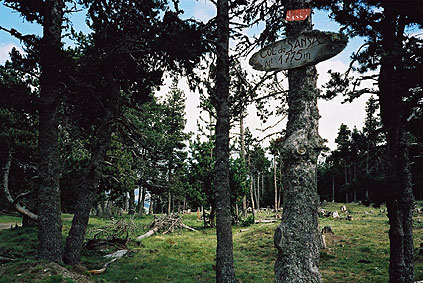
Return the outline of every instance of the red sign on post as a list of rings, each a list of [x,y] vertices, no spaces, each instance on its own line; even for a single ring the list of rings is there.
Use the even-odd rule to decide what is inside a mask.
[[[288,10],[286,16],[286,20],[289,21],[302,21],[309,17],[311,12],[311,9],[298,9],[296,10]]]

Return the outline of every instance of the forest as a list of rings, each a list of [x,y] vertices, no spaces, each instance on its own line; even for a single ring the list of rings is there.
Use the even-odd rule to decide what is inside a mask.
[[[238,264],[240,253],[232,241],[251,228],[272,238],[263,245],[271,249],[271,273],[273,282],[321,282],[332,275],[324,268],[332,255],[321,248],[334,242],[333,236],[323,237],[322,225],[340,225],[338,221],[328,220],[324,210],[341,210],[346,221],[354,219],[359,223],[374,222],[377,229],[386,229],[385,279],[393,283],[423,281],[421,244],[416,241],[423,238],[419,215],[423,192],[423,8],[418,0],[393,1],[349,0],[320,1],[302,0],[269,1],[227,0],[209,0],[216,8],[216,15],[207,22],[184,15],[184,1],[174,0],[1,0],[0,5],[19,15],[23,23],[41,26],[41,34],[26,34],[12,26],[0,26],[1,34],[20,40],[23,48],[14,48],[0,68],[0,163],[1,167],[0,224],[16,222],[15,228],[0,231],[2,240],[31,234],[29,255],[36,262],[56,263],[69,268],[82,265],[94,265],[87,260],[89,244],[104,232],[95,234],[93,228],[112,223],[118,232],[104,241],[120,241],[136,250],[154,240],[137,239],[146,232],[170,234],[176,227],[202,233],[208,244],[212,241],[215,257],[209,271],[215,274],[204,281],[229,282],[268,282],[268,274],[252,279],[239,274]],[[308,33],[313,29],[312,17],[315,10],[323,11],[341,27],[339,34],[331,33],[331,40],[344,41],[358,36],[365,41],[350,57],[349,68],[343,73],[329,71],[330,80],[318,89],[315,63],[259,72],[245,66],[252,53],[280,39]],[[367,96],[363,129],[340,124],[332,150],[319,134],[317,100],[332,100],[340,96],[348,103]],[[269,126],[275,132],[260,139],[245,122],[252,105],[260,120],[287,121]],[[186,104],[187,95],[199,95],[201,112],[195,132],[186,132],[187,112],[192,111]],[[15,268],[16,253],[0,245],[0,275]],[[89,33],[78,30],[72,16],[83,12]],[[298,20],[288,19],[287,12],[311,10],[311,14]],[[328,282],[385,282],[335,278]],[[110,277],[97,282],[133,282]],[[190,94],[180,88],[180,80],[187,80]],[[310,53],[298,54],[300,59],[312,59]],[[166,221],[170,221],[170,227],[153,227]],[[197,278],[173,282],[204,282]],[[298,45],[299,51],[316,46]],[[274,226],[256,226],[267,221]],[[384,214],[377,218],[367,212]],[[166,243],[174,243],[169,234]]]

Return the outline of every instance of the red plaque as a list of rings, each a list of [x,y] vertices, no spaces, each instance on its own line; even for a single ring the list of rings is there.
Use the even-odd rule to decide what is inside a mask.
[[[288,10],[286,16],[286,20],[289,21],[302,21],[309,17],[311,12],[311,9],[298,9],[296,10]]]

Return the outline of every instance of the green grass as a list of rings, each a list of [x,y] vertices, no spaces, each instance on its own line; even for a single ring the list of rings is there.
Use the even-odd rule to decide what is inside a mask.
[[[97,282],[214,282],[215,270],[216,235],[214,229],[204,229],[201,221],[196,221],[196,213],[184,216],[184,223],[199,230],[199,232],[181,231],[166,235],[157,235],[144,239],[140,245],[131,241],[129,255],[110,265],[104,274],[92,276]],[[347,209],[353,217],[353,221],[345,220],[345,214],[340,213],[341,219],[320,217],[320,227],[331,226],[334,234],[326,234],[327,249],[321,251],[320,270],[324,282],[387,282],[389,259],[388,219],[385,212],[381,212],[381,208],[366,207],[355,204],[346,204]],[[272,282],[274,263],[277,253],[273,245],[273,232],[277,223],[258,224],[248,227],[233,226],[234,250],[234,261],[237,278],[244,282]],[[36,228],[18,228],[0,231],[0,250],[18,259],[13,263],[3,264],[0,270],[0,282],[31,282],[31,274],[24,271],[29,268],[36,269]],[[423,223],[418,223],[419,216],[415,216],[414,239],[416,251],[415,280],[423,280],[423,257],[418,254],[418,247],[423,241]],[[84,250],[81,263],[89,269],[99,269],[107,260],[101,256],[110,251],[94,252]],[[135,227],[132,236],[139,235],[147,231],[152,216],[134,219]],[[111,221],[95,217],[90,219],[88,237],[92,237],[96,230]],[[323,209],[339,212],[342,204],[329,202]],[[64,223],[64,237],[69,229],[71,215],[63,215]],[[71,282],[57,275],[52,280],[43,282]],[[0,216],[1,223],[4,216]],[[129,221],[129,216],[124,217]]]
[[[16,225],[20,225],[22,221],[22,218],[18,216],[10,215],[8,215],[0,214],[0,223],[4,223]]]

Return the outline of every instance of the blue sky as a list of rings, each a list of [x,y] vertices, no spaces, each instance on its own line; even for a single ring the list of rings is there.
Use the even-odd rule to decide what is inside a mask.
[[[337,98],[329,102],[319,101],[319,107],[321,112],[320,129],[321,135],[330,141],[329,146],[334,149],[334,140],[341,122],[345,123],[351,128],[356,125],[360,129],[363,123],[365,102],[368,97],[364,97],[351,104],[341,104],[342,98]],[[356,51],[363,42],[362,38],[351,39],[345,50],[335,57],[327,61],[317,64],[319,75],[319,85],[323,84],[328,78],[327,73],[328,69],[334,69],[337,71],[345,71],[348,66],[349,58],[352,52]],[[41,35],[42,30],[39,25],[26,22],[19,14],[0,4],[0,26],[10,29],[14,28],[24,34],[29,34],[33,33]],[[214,5],[209,0],[180,0],[180,7],[185,13],[183,17],[188,18],[194,18],[206,21],[213,17],[216,12]],[[199,103],[197,94],[190,95],[186,83],[182,82],[180,87],[187,93],[187,104],[191,109],[187,115],[187,131],[196,131],[196,127],[199,111],[196,107]],[[339,25],[330,20],[326,12],[320,11],[314,11],[313,20],[315,29],[326,31],[339,31]],[[0,64],[4,63],[8,57],[8,53],[13,46],[20,47],[20,42],[4,31],[0,31]],[[88,28],[85,24],[85,16],[84,11],[71,16],[71,21],[75,29],[89,32]],[[264,127],[254,114],[255,110],[252,107],[250,116],[247,121],[250,125],[250,130],[254,133],[255,129]],[[69,40],[65,39],[65,44],[71,44]],[[270,119],[268,123],[274,123],[274,120]],[[262,133],[263,136],[268,133]],[[257,136],[261,135],[257,132]]]
[[[43,29],[38,24],[25,21],[19,14],[1,4],[0,7],[0,26],[10,29],[10,28],[14,28],[23,34],[36,34],[41,35]],[[200,19],[206,21],[215,15],[216,11],[214,5],[210,2],[206,0],[181,0],[180,7],[185,12],[183,17]],[[313,21],[315,30],[316,29],[327,31],[338,31],[339,27],[338,24],[330,20],[326,12],[320,11],[314,11]],[[71,22],[75,29],[89,32],[89,28],[85,24],[85,12],[80,12],[71,15]],[[350,54],[362,44],[362,40],[358,39],[352,39],[346,49],[339,58],[342,62],[348,62]],[[0,46],[20,46],[19,40],[11,36],[7,33],[3,31],[0,31]],[[69,40],[64,40],[69,44]],[[4,61],[0,61],[1,64]]]

